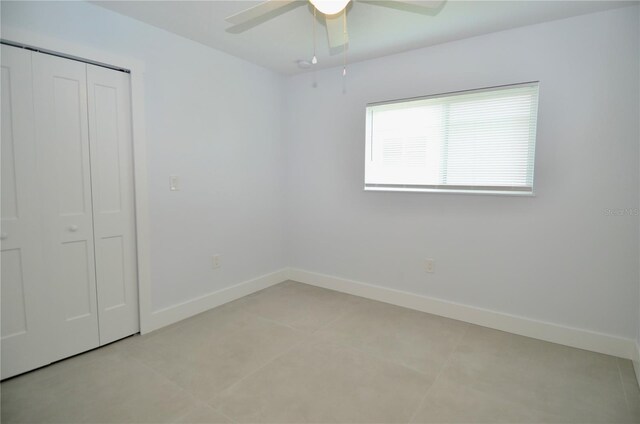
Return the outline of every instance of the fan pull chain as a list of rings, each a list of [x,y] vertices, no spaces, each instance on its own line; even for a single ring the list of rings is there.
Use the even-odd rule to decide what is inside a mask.
[[[347,41],[346,20],[346,10],[344,10],[343,13],[343,43],[344,41],[343,48],[343,70],[342,74],[344,78],[345,77],[347,72],[346,68],[347,60]]]
[[[313,11],[313,56],[311,62],[314,65],[318,63],[317,57],[316,54],[316,25],[317,21],[316,16],[316,10],[317,10],[314,6]]]

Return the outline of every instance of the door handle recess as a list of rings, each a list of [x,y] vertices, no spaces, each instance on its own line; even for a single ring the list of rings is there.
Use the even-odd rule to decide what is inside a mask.
[[[77,231],[79,227],[76,225],[72,225],[68,227],[68,230],[71,232],[75,232]]]

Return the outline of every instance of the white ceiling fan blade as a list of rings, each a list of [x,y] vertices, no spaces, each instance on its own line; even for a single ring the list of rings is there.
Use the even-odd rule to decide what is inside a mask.
[[[296,0],[268,0],[264,2],[252,7],[230,16],[225,19],[226,21],[235,25],[240,25],[261,17],[296,2],[300,5],[306,4],[306,1]]]
[[[435,9],[441,6],[446,0],[421,0],[423,1],[417,0],[392,0],[392,2],[405,4],[413,6],[425,8],[430,9]]]
[[[443,6],[446,0],[374,0],[358,0],[361,2],[384,7],[394,8],[411,12],[422,13],[439,9]]]
[[[325,18],[328,40],[330,49],[340,47],[348,43],[348,35],[346,31],[345,10],[337,14],[333,15],[326,15]]]

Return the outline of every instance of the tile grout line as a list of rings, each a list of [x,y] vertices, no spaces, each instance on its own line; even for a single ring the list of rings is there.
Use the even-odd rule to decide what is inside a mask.
[[[379,354],[367,351],[363,348],[342,340],[332,340],[324,338],[315,334],[319,331],[326,329],[332,324],[342,319],[355,314],[355,312],[347,312],[342,315],[334,319],[330,322],[314,331],[311,335],[317,337],[321,342],[331,343],[351,349],[376,359],[405,368],[409,370],[428,377],[428,374],[409,365],[392,359]],[[469,323],[464,323],[465,325],[464,331],[460,337],[463,338],[468,328]],[[460,342],[460,340],[454,347],[454,352]]]
[[[352,345],[347,342],[336,340],[329,340],[320,338],[314,334],[311,335],[319,338],[319,342],[336,345],[344,348],[358,352],[364,355],[372,358],[386,363],[404,368],[408,370],[419,374],[425,377],[428,377],[428,374],[423,371],[414,368],[410,366],[403,363],[394,361],[394,360],[372,352],[369,352],[358,346]]]
[[[300,332],[311,335],[315,334],[315,333],[328,327],[332,324],[345,317],[354,313],[350,308],[344,312],[326,322],[319,327],[314,330],[310,331],[306,331],[295,327],[279,320],[266,317],[256,312],[246,310],[246,307],[240,304],[239,309],[242,311],[253,316],[255,316],[272,323],[287,327]],[[323,290],[332,291],[334,290],[324,289]],[[337,292],[336,293],[342,294],[344,293]],[[298,284],[304,284],[303,282]],[[359,296],[354,296],[359,298]],[[354,295],[347,295],[352,296]]]
[[[189,399],[198,403],[206,405],[212,408],[215,412],[219,413],[226,418],[230,420],[232,424],[236,422],[216,408],[196,396],[190,391],[167,376],[161,373],[152,367],[148,365],[141,360],[132,355],[123,355],[122,353],[118,353],[124,361],[131,360],[137,363],[145,368],[149,370],[174,386],[178,389],[186,394]],[[183,414],[179,415],[174,421],[176,421],[188,415],[192,411],[188,410]]]
[[[266,317],[254,312],[246,310],[244,307],[240,306],[239,309],[242,312],[259,319],[272,324],[279,326],[285,327],[295,331],[304,333],[305,332],[301,330],[283,322]]]
[[[315,330],[311,332],[312,335],[316,333],[329,327],[340,320],[351,316],[355,314],[354,306],[359,307],[360,306],[357,302],[353,305],[349,305],[342,314],[340,314],[319,327]],[[360,296],[348,294],[333,290],[322,288],[325,290],[352,297],[365,300],[365,301],[369,302],[384,303],[366,298]],[[300,284],[305,284],[304,282]]]
[[[348,310],[328,321],[310,333],[311,335],[315,335],[316,333],[329,327],[333,324],[346,317],[355,314],[355,312],[351,310],[351,308],[348,309],[350,310]]]
[[[431,390],[436,384],[438,380],[441,376],[451,361],[452,358],[466,336],[472,324],[467,324],[467,326],[459,341],[451,352],[440,370],[431,384],[427,389],[424,395],[421,400],[418,404],[416,409],[409,419],[408,423],[413,423],[416,417],[428,396]]]
[[[616,358],[616,366],[618,370],[618,374],[622,388],[623,393],[629,414],[632,414],[632,410],[631,406],[625,385],[625,384],[619,362],[621,358]]]
[[[304,339],[308,336],[305,332],[281,323],[263,317],[259,315],[246,310],[240,305],[239,311],[249,316],[262,320],[271,324],[288,328],[299,334],[303,338],[285,349],[280,353],[269,359],[263,364],[248,373],[230,385],[221,390],[216,396],[228,390],[250,376],[254,374],[277,359],[281,356],[289,352],[297,347],[305,341]],[[228,419],[234,424],[236,421],[224,413],[209,401],[200,398],[191,392],[191,391],[169,377],[163,374],[132,355],[123,357],[125,360],[129,357],[136,362],[160,376],[186,393],[188,397],[197,402],[209,406],[216,412]],[[176,419],[179,419],[187,415],[191,411],[188,411]]]
[[[268,360],[263,364],[220,391],[216,397],[225,392],[231,389],[246,379],[252,376],[282,356],[288,353],[298,347],[304,342],[306,337],[312,336],[317,331],[330,325],[334,322],[347,315],[348,311],[330,320],[315,330],[309,333],[282,322],[265,317],[257,313],[250,311],[243,305],[239,305],[239,310],[243,313],[269,323],[290,329],[302,336],[302,340],[300,340]],[[210,401],[203,400],[191,393],[191,391],[143,362],[131,355],[131,359],[160,376],[182,391],[186,393],[188,397],[197,403],[203,404],[209,406],[216,412],[228,419],[235,424],[235,420],[224,413]],[[188,415],[190,410],[175,419],[178,420]],[[195,321],[205,318],[195,316]]]
[[[231,424],[235,424],[236,422],[234,419],[224,413],[219,409],[208,403],[203,401],[202,403],[206,406],[207,406],[213,409],[215,412],[228,419]]]
[[[303,339],[298,341],[287,348],[280,353],[274,356],[263,364],[259,366],[242,377],[222,390],[215,396],[213,400],[207,401],[205,402],[215,409],[218,410],[212,403],[219,395],[229,391],[230,390],[248,378],[254,375],[267,366],[276,361],[276,360],[290,352],[305,342],[305,336]]]
[[[302,332],[302,330],[296,328],[290,325],[280,321],[269,318],[252,311],[248,310],[246,306],[239,304],[237,307],[237,311],[241,313],[245,314],[251,317],[256,318],[275,325],[284,327],[288,328],[297,332]],[[196,322],[203,321],[207,319],[204,315],[208,312],[220,307],[228,304],[223,304],[195,316],[187,319],[188,320],[192,319]],[[240,298],[235,301],[239,300],[244,298]]]
[[[188,392],[187,390],[179,386],[183,390],[187,391],[188,395],[193,398],[196,403],[202,406],[204,406],[210,408],[223,417],[229,420],[231,424],[235,424],[235,421],[228,416],[202,400],[197,398],[189,393]],[[190,409],[183,414],[178,417],[173,421],[172,422],[176,423],[180,420],[188,416],[191,411]]]
[[[367,351],[357,346],[342,341],[326,340],[317,335],[318,332],[328,328],[333,324],[341,320],[354,315],[356,313],[351,307],[349,309],[328,321],[316,329],[308,333],[279,321],[264,317],[263,316],[251,311],[243,311],[269,322],[276,324],[285,326],[294,330],[308,334],[308,336],[319,338],[318,341],[327,343],[331,343],[360,353],[375,359],[394,365],[402,367],[410,371],[415,372],[423,376],[428,377],[428,374],[422,371],[400,362],[394,361],[393,359]],[[463,333],[460,337],[463,338],[468,328],[468,323]]]

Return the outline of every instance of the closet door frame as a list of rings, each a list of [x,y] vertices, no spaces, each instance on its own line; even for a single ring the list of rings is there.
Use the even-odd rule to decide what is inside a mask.
[[[79,44],[27,31],[8,28],[3,28],[2,42],[11,45],[30,48],[39,51],[86,62],[126,71],[130,74],[130,86],[132,141],[134,173],[136,248],[140,333],[144,334],[161,327],[163,324],[154,319],[151,303],[149,225],[149,195],[147,177],[147,166],[145,116],[144,105],[144,81],[145,63],[137,59],[115,55]]]

